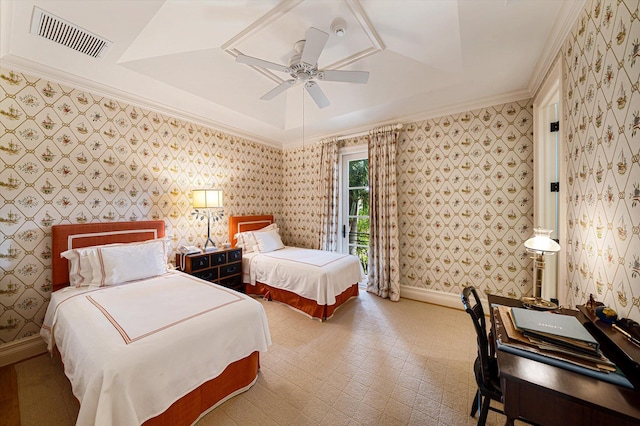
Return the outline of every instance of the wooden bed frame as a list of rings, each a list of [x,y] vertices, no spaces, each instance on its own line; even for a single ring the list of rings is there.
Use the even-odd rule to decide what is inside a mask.
[[[320,305],[315,301],[311,299],[305,298],[293,292],[273,287],[265,283],[257,282],[255,286],[245,282],[245,290],[246,294],[261,296],[268,300],[274,300],[284,303],[301,312],[313,318],[323,321],[332,317],[336,309],[352,298],[359,296],[359,290],[358,283],[354,284],[342,293],[336,296],[336,303],[332,305]],[[250,216],[229,216],[229,239],[234,247],[237,242],[235,235],[240,232],[246,232],[260,229],[274,222],[273,215],[254,215]]]
[[[54,291],[69,285],[68,261],[60,257],[60,253],[72,248],[79,248],[102,244],[135,242],[165,237],[165,221],[140,221],[138,222],[120,222],[54,225],[52,229],[52,286]],[[231,364],[217,377],[204,383],[172,404],[165,412],[146,421],[144,425],[191,425],[199,418],[228,399],[248,389],[256,380],[259,368],[259,351],[252,354]]]

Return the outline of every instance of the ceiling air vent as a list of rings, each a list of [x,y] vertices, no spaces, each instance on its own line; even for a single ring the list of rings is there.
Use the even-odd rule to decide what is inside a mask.
[[[31,24],[31,34],[37,35],[58,43],[75,50],[95,58],[103,58],[110,47],[112,42],[94,34],[35,6]]]

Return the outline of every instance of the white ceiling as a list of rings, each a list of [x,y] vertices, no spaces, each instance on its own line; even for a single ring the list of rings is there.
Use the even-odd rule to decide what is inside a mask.
[[[15,68],[118,99],[165,112],[242,136],[281,147],[299,144],[303,136],[308,140],[359,132],[381,124],[409,121],[532,97],[586,0],[132,0],[126,1],[0,0],[0,65]],[[370,71],[369,81],[366,85],[323,81],[318,83],[332,104],[320,110],[299,84],[268,102],[258,99],[290,76],[276,71],[261,70],[235,62],[235,54],[241,53],[287,66],[295,44],[311,26],[331,34],[318,62],[318,68]],[[114,43],[103,58],[95,59],[29,32],[34,5]],[[339,16],[347,22],[347,35],[338,38],[330,29],[332,21]]]

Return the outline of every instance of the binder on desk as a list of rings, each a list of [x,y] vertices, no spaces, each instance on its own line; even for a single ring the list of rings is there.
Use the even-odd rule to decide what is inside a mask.
[[[589,353],[599,353],[599,344],[597,341],[578,320],[575,316],[569,315],[557,314],[520,308],[511,308],[510,314],[514,324],[517,329],[526,335],[561,346],[566,346],[576,350],[580,350]]]
[[[605,357],[601,355],[601,359],[584,359],[571,354],[558,352],[541,348],[533,344],[515,328],[511,320],[509,307],[494,307],[494,316],[496,331],[496,342],[498,350],[511,353],[591,377],[617,385],[632,389],[635,388],[621,370]]]

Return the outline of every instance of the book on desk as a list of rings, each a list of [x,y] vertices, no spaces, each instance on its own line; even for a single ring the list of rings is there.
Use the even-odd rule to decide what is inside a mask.
[[[551,341],[548,337],[539,334],[532,337],[516,327],[514,322],[512,309],[520,309],[503,306],[493,306],[496,331],[496,341],[498,349],[504,351],[586,375],[618,385],[633,389],[634,387],[624,374],[616,365],[603,355],[598,346],[597,342],[577,319],[572,317],[583,330],[578,329],[571,331],[569,335],[576,335],[581,337],[574,342],[570,341],[572,337],[560,336],[564,344],[558,344],[556,335]],[[545,316],[541,318],[542,322],[549,324],[569,322],[575,325],[573,321],[562,318],[571,316],[537,311],[530,311]],[[538,315],[531,316],[525,315],[529,319],[534,318]],[[521,319],[516,312],[515,317]],[[594,340],[597,345],[592,345]]]
[[[546,312],[532,310],[521,308],[510,308],[510,315],[516,329],[531,339],[567,348],[576,351],[596,355],[600,354],[598,341],[594,338],[578,320],[574,315],[550,314]]]

